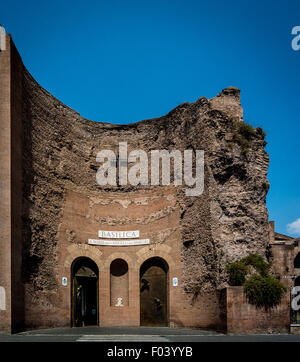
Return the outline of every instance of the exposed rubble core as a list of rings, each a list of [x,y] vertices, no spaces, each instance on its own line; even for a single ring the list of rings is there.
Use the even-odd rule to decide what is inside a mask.
[[[264,137],[256,130],[256,135],[247,154],[243,154],[239,145],[234,143],[231,139],[236,123],[241,121],[243,112],[240,103],[240,91],[232,87],[225,89],[217,97],[210,100],[202,97],[194,103],[184,103],[163,117],[127,125],[117,125],[93,122],[85,119],[58,101],[38,85],[24,69],[23,90],[24,146],[24,179],[26,187],[24,201],[26,207],[24,217],[24,241],[26,246],[24,254],[24,275],[34,290],[50,290],[56,287],[55,274],[57,241],[56,237],[61,216],[64,191],[66,189],[88,192],[96,192],[101,188],[96,182],[96,172],[99,166],[96,162],[96,155],[99,150],[106,149],[116,150],[118,143],[126,140],[130,149],[141,149],[148,152],[155,149],[181,150],[190,149],[205,150],[205,192],[199,197],[186,197],[179,187],[177,193],[177,202],[181,210],[182,258],[184,265],[184,281],[183,286],[186,291],[190,291],[199,283],[204,291],[222,287],[225,282],[224,268],[227,263],[251,253],[259,253],[264,255],[268,240],[268,215],[265,203],[266,191],[262,186],[267,183],[268,155],[264,149],[265,143]],[[133,186],[107,187],[107,192],[122,191],[130,196]]]
[[[12,142],[17,150],[11,152],[19,163],[13,172],[20,175],[22,187],[14,186],[13,194],[20,195],[20,207],[16,204],[11,207],[16,218],[15,225],[21,228],[18,252],[21,256],[22,276],[18,294],[24,294],[23,312],[23,324],[28,327],[53,326],[67,326],[70,321],[70,282],[65,289],[61,284],[61,277],[71,278],[71,264],[79,255],[91,258],[99,268],[100,282],[100,322],[115,325],[122,322],[132,325],[139,325],[139,312],[135,302],[139,297],[139,269],[144,261],[151,256],[166,258],[169,265],[169,276],[179,278],[179,287],[171,289],[169,326],[218,326],[222,324],[221,291],[227,284],[226,265],[251,253],[266,255],[269,239],[268,214],[266,204],[268,185],[267,175],[269,159],[265,149],[265,136],[260,128],[243,130],[243,112],[240,102],[240,90],[233,87],[226,88],[212,100],[202,97],[193,103],[183,103],[164,116],[127,125],[119,125],[90,121],[60,102],[38,84],[25,68],[12,42],[5,53],[1,54],[0,61],[4,69],[0,76],[13,82],[0,89],[0,102],[5,104],[4,91],[10,90],[12,94],[10,106],[14,113],[8,120],[7,130],[15,122],[20,140],[13,133]],[[194,197],[186,196],[183,186],[131,186],[99,186],[96,181],[96,173],[100,165],[96,161],[97,152],[104,149],[113,150],[117,155],[119,142],[128,142],[128,152],[139,148],[149,154],[151,150],[204,150],[205,185],[203,194]],[[128,262],[130,286],[128,314],[110,314],[110,306],[105,306],[107,295],[110,263],[121,256]],[[95,238],[100,227],[104,230],[141,230],[142,238],[150,238],[150,245],[115,249],[88,245],[88,238]],[[9,153],[6,174],[14,157]],[[3,223],[2,230],[14,230],[10,225]]]

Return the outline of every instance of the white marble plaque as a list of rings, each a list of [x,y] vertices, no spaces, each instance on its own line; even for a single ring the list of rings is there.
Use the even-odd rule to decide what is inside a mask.
[[[141,239],[121,240],[102,240],[92,239],[88,239],[88,244],[92,245],[109,246],[124,246],[141,245],[150,244],[150,239]]]
[[[100,230],[98,231],[98,235],[100,238],[115,239],[126,239],[139,238],[140,235],[139,230],[127,231],[112,231]]]
[[[6,296],[5,289],[4,287],[0,286],[0,310],[6,310]]]

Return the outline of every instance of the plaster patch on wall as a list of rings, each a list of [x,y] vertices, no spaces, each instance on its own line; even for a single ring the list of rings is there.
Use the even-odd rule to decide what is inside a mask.
[[[99,205],[97,204],[103,205],[107,205],[111,203],[111,200],[107,199],[100,198],[94,197],[90,197],[89,200],[90,198],[89,207],[91,208],[95,205]]]
[[[147,224],[154,221],[161,219],[170,215],[174,212],[176,211],[176,207],[166,207],[166,208],[157,212],[155,212],[147,216],[140,218],[133,218],[125,217],[117,219],[113,217],[109,216],[106,217],[94,216],[94,221],[98,223],[110,225],[110,226],[130,224],[134,223],[135,224]]]
[[[122,200],[115,200],[115,202],[117,202],[124,208],[129,208],[127,207],[131,204],[131,200],[127,200],[126,199]]]
[[[131,204],[140,205],[147,205],[152,201],[159,199],[164,198],[169,202],[175,200],[175,196],[173,195],[151,195],[153,196],[141,197],[133,197],[129,200],[130,199],[123,199],[125,198],[120,199],[116,198],[117,199],[111,199],[95,197],[96,196],[89,197],[89,207],[91,208],[95,205],[103,205],[103,206],[115,203],[117,203],[121,204],[124,208],[129,208],[127,207]]]
[[[65,231],[67,240],[68,241],[73,243],[76,242],[76,232],[73,230],[68,230],[68,229]]]

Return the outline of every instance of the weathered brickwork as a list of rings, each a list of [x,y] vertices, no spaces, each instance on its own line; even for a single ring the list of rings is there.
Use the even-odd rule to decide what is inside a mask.
[[[300,333],[300,324],[294,324],[290,317],[291,309],[291,291],[295,284],[296,278],[300,276],[300,269],[294,266],[295,257],[300,253],[299,239],[294,239],[290,237],[276,233],[274,229],[274,222],[270,222],[270,242],[268,247],[269,261],[272,266],[271,273],[283,283],[287,289],[281,301],[280,305],[267,311],[262,308],[257,308],[253,305],[249,304],[243,291],[243,287],[228,287],[223,290],[223,294],[226,301],[224,305],[224,318],[226,319],[227,333],[233,333],[251,334],[258,333]]]
[[[0,53],[0,70],[1,170],[0,177],[2,202],[0,208],[1,225],[0,284],[6,288],[7,311],[0,311],[0,330],[11,330],[13,324],[27,329],[71,325],[72,264],[79,257],[91,258],[99,270],[98,290],[99,312],[98,319],[101,326],[140,325],[140,268],[148,258],[159,257],[168,264],[168,326],[226,329],[222,291],[227,285],[225,268],[228,263],[254,252],[265,256],[269,243],[268,213],[266,207],[268,156],[264,149],[265,141],[261,130],[257,129],[248,151],[244,152],[235,137],[237,124],[243,119],[239,90],[230,86],[212,100],[202,97],[194,103],[183,103],[163,117],[127,125],[118,125],[89,121],[60,102],[36,83],[23,65],[9,36],[7,50]],[[205,150],[205,182],[203,195],[195,197],[186,196],[182,186],[99,186],[96,181],[97,164],[96,155],[100,150],[108,149],[118,153],[118,143],[128,142],[128,150],[141,149],[149,154],[151,150]],[[150,245],[126,246],[100,246],[88,244],[88,239],[97,239],[99,230],[139,230],[141,239],[150,239]],[[119,258],[128,264],[127,276],[114,282],[110,270],[111,263]],[[111,298],[128,283],[128,290],[122,308],[116,306]],[[67,286],[62,285],[62,277],[68,278]],[[173,286],[172,280],[178,277],[178,286]]]
[[[286,293],[280,305],[267,311],[262,308],[257,308],[253,305],[249,304],[243,291],[243,287],[230,287],[226,289],[227,303],[227,333],[247,334],[268,333],[287,333],[290,327],[289,312],[290,314],[289,305],[290,300],[289,293]]]
[[[0,195],[1,199],[0,208],[0,215],[1,219],[0,230],[0,284],[4,289],[6,298],[5,303],[5,310],[0,310],[0,330],[10,331],[11,327],[11,261],[10,257],[11,245],[11,201],[10,197],[11,191],[11,186],[10,182],[11,176],[11,166],[10,162],[11,152],[11,139],[10,134],[11,120],[10,97],[10,86],[11,82],[10,75],[10,44],[7,38],[7,50],[0,53],[0,116],[1,122],[0,145],[1,143],[0,156],[1,167],[0,174]]]

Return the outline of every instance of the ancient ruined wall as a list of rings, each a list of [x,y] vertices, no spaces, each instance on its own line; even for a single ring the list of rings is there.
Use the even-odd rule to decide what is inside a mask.
[[[0,135],[0,160],[1,164],[0,179],[0,195],[1,199],[0,208],[0,280],[1,292],[0,327],[0,331],[10,331],[11,327],[11,261],[10,257],[11,243],[11,198],[10,200],[11,189],[10,181],[11,175],[11,169],[10,160],[11,152],[10,147],[11,143],[10,134],[10,111],[11,113],[10,104],[10,46],[7,38],[7,45],[6,50],[0,52],[0,118],[1,122]]]
[[[225,285],[225,264],[251,252],[258,252],[263,255],[268,241],[268,216],[265,204],[268,158],[264,149],[265,141],[259,128],[246,153],[242,150],[241,143],[237,137],[237,126],[242,117],[238,88],[227,88],[212,100],[202,97],[194,103],[184,103],[163,117],[128,125],[115,125],[89,121],[61,103],[37,84],[24,67],[20,71],[15,64],[13,69],[21,74],[22,82],[21,116],[23,125],[23,199],[22,204],[23,280],[25,287],[25,325],[30,326],[49,326],[69,323],[68,289],[62,290],[61,279],[69,248],[79,250],[90,255],[87,244],[87,232],[94,233],[100,225],[108,225],[116,230],[140,223],[148,236],[170,251],[168,255],[176,263],[180,284],[173,296],[173,309],[171,321],[175,325],[190,325],[207,326],[220,324],[218,291]],[[130,186],[101,188],[96,182],[96,172],[99,166],[96,160],[96,153],[103,149],[117,150],[119,142],[128,142],[128,150],[141,149],[147,152],[164,149],[183,151],[189,149],[205,151],[205,186],[203,195],[187,198],[182,187],[144,186],[134,187]],[[78,207],[82,211],[85,204],[92,205],[95,199],[107,206],[105,212],[98,210],[98,223],[90,224],[85,213],[78,218],[65,219]],[[158,193],[161,204],[159,208],[130,204],[137,192],[150,200]],[[92,253],[99,258],[99,267],[106,272],[110,268],[106,263],[110,250],[94,246]],[[128,248],[128,255],[133,261],[133,268],[140,268],[136,260],[142,247]],[[175,238],[167,235],[172,232],[166,223],[171,214],[175,230]],[[170,188],[172,192],[172,205],[162,206]],[[132,313],[133,323],[138,323],[137,313]],[[148,255],[152,255],[153,244],[149,246]],[[157,225],[154,232],[150,230],[156,220]],[[134,290],[132,298],[139,298]],[[108,298],[106,289],[103,298]],[[87,207],[86,212],[93,210]],[[80,198],[85,200],[82,204]]]
[[[12,315],[12,329],[14,332],[22,330],[24,325],[24,288],[22,278],[22,249],[23,245],[22,224],[22,215],[23,193],[22,177],[23,173],[22,169],[23,133],[22,102],[23,98],[22,81],[23,76],[22,72],[23,68],[21,59],[13,43],[11,43],[11,96],[10,100],[11,108],[11,211],[11,228],[12,232],[11,237],[11,273],[12,277],[11,284],[11,293],[12,297],[11,301]]]
[[[1,288],[0,293],[0,331],[4,331],[8,332],[21,330],[23,326],[24,313],[23,286],[21,276],[21,269],[22,259],[20,250],[22,250],[22,237],[21,233],[22,217],[22,134],[22,63],[16,50],[13,43],[10,42],[10,37],[6,35],[6,49],[0,52],[0,148],[0,162],[1,166],[0,179],[0,196],[1,200],[0,213],[0,284]],[[19,297],[14,298],[15,294]]]
[[[289,331],[290,319],[290,313],[289,306],[290,300],[288,291],[284,296],[280,305],[267,311],[263,308],[257,308],[253,305],[249,304],[243,291],[243,287],[230,287],[226,289],[227,313],[227,333],[244,334],[269,333],[286,333]]]

